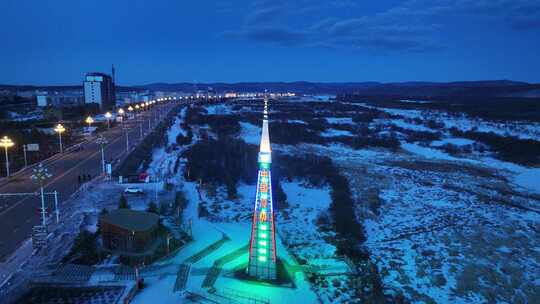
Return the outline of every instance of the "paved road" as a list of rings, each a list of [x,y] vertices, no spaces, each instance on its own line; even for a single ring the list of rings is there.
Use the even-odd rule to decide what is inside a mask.
[[[93,138],[82,144],[82,150],[61,155],[44,162],[49,171],[53,175],[51,179],[45,181],[45,192],[58,191],[60,211],[64,203],[80,186],[78,176],[82,174],[90,174],[93,178],[101,173],[101,155],[100,148]],[[4,204],[4,208],[0,209],[0,230],[2,234],[0,238],[0,260],[3,260],[18,247],[20,243],[31,236],[32,227],[40,222],[39,213],[40,197],[32,195],[21,197],[0,198]],[[157,112],[162,110],[163,116],[177,104],[163,104],[156,106],[152,109],[143,113],[138,117],[126,122],[130,147],[132,150],[140,141],[140,120],[144,121],[143,130],[148,132],[148,119],[152,120],[152,127],[156,125],[154,120]],[[123,159],[126,155],[126,139],[125,132],[121,127],[121,123],[115,127],[101,133],[109,141],[104,150],[106,160],[113,159]],[[18,173],[8,181],[0,181],[0,193],[16,193],[27,192],[32,193],[38,191],[39,186],[30,179],[33,170],[30,168]],[[49,195],[46,202],[48,207],[54,206],[53,195]]]

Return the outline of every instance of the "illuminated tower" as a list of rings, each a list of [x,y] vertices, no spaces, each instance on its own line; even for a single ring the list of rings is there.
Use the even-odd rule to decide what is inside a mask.
[[[259,168],[251,235],[250,246],[248,272],[249,275],[258,279],[269,280],[276,279],[276,247],[274,217],[271,182],[271,173],[270,169],[271,163],[271,154],[268,124],[268,99],[265,95],[264,104],[264,111],[260,149],[258,158]]]

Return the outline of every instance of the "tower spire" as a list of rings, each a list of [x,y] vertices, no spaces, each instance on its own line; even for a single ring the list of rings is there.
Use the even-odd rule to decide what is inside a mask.
[[[271,153],[269,134],[268,121],[268,97],[265,93],[264,101],[263,120],[261,139],[260,146],[260,152],[264,152]]]

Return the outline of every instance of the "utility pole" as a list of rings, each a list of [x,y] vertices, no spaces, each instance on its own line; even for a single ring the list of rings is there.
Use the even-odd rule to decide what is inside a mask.
[[[99,135],[98,140],[97,138],[96,143],[100,145],[101,150],[101,154],[102,172],[104,175],[106,172],[105,166],[104,147],[108,142],[105,137],[104,137],[101,135]]]
[[[27,158],[27,149],[26,145],[27,144],[23,145],[23,153],[24,157],[25,169],[28,165]]]
[[[54,192],[55,207],[56,221],[57,225],[59,222],[59,217],[58,200],[58,194],[56,190]]]
[[[126,153],[130,152],[129,151],[129,133],[127,128],[125,127],[124,127],[126,139]]]

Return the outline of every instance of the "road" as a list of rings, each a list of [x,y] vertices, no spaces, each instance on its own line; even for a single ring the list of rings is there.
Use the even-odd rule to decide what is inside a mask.
[[[101,150],[94,137],[82,143],[83,149],[75,152],[65,152],[64,154],[55,156],[43,163],[52,175],[50,179],[45,181],[45,192],[58,191],[59,206],[60,212],[65,201],[80,187],[79,176],[85,174],[94,177],[101,174]],[[36,195],[29,195],[6,198],[1,198],[4,208],[0,209],[0,230],[3,234],[0,238],[0,261],[4,260],[10,254],[17,249],[20,243],[31,236],[32,227],[40,223],[40,197]],[[140,129],[139,125],[143,124],[143,131],[148,132],[148,121],[150,118],[153,128],[156,124],[155,120],[157,111],[161,111],[163,120],[167,114],[176,104],[169,103],[156,105],[151,109],[142,113],[138,117],[126,121],[125,125],[128,135],[130,151],[140,142]],[[126,133],[121,124],[118,125],[104,132],[100,133],[107,139],[108,143],[104,149],[105,159],[123,159],[126,155]],[[31,167],[18,173],[8,180],[0,181],[0,193],[34,193],[39,191],[39,185],[31,180],[32,170]],[[54,207],[54,200],[52,195],[46,195],[46,204],[48,208]]]

